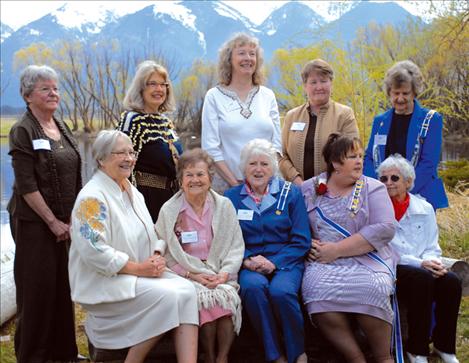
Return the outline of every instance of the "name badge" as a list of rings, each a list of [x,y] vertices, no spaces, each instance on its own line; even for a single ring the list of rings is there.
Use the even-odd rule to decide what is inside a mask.
[[[183,244],[189,243],[193,243],[198,242],[198,236],[197,231],[191,231],[187,232],[182,232],[181,235],[181,239]]]
[[[305,129],[305,125],[307,125],[303,122],[293,122],[290,129],[292,131],[303,131]]]
[[[254,211],[253,210],[245,209],[239,209],[237,212],[238,221],[239,220],[243,220],[252,221],[253,219],[253,215]]]
[[[45,139],[34,139],[36,140],[32,140],[34,150],[51,150],[51,148],[50,141]]]
[[[387,135],[384,135],[376,134],[374,138],[374,144],[377,145],[386,145],[387,139]]]

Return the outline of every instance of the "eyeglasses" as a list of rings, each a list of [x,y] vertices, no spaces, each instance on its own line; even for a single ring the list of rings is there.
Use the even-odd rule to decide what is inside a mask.
[[[123,159],[124,158],[128,156],[134,159],[136,158],[137,153],[134,151],[117,151],[115,152],[111,152],[111,154],[116,155],[118,157]]]
[[[151,81],[149,82],[147,82],[146,85],[147,87],[154,88],[154,89],[158,88],[158,87],[167,89],[169,87],[169,83],[165,82],[159,83],[161,82]]]
[[[391,175],[389,178],[392,182],[396,182],[400,180],[400,176],[396,175]],[[384,176],[380,176],[379,180],[383,183],[386,183],[388,181],[388,176],[382,175]]]
[[[36,88],[35,90],[40,93],[49,95],[51,93],[59,94],[60,92],[59,88],[55,87],[49,88],[51,87],[44,87],[40,88]]]

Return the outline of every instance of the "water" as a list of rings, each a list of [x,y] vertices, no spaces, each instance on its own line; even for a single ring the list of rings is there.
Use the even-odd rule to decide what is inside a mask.
[[[9,223],[9,217],[6,208],[12,192],[12,187],[14,179],[13,170],[11,164],[11,158],[8,154],[8,143],[7,139],[1,139],[1,177],[0,184],[1,200],[0,221],[2,225],[2,228]],[[461,143],[450,143],[448,142],[443,144],[441,161],[456,160],[460,158],[465,158],[469,159],[469,142]],[[85,182],[90,179],[92,171],[91,164],[91,147],[93,139],[85,137],[79,139],[78,143],[83,162],[82,171],[82,175]]]

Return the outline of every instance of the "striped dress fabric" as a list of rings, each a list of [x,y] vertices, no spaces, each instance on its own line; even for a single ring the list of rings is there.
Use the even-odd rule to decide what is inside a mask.
[[[386,273],[373,271],[353,257],[341,258],[326,264],[310,261],[306,262],[302,285],[302,291],[303,301],[307,308],[308,314],[327,312],[346,312],[370,315],[386,321],[392,323],[393,314],[390,302],[390,296],[393,290],[393,282],[391,276]],[[338,224],[346,228],[351,224],[346,222],[350,218],[350,211],[346,208],[350,205],[351,196],[332,198],[326,195],[321,199],[319,206],[326,216]],[[309,218],[312,229],[313,238],[323,241],[338,242],[344,238],[339,232],[320,219],[316,211],[309,211]],[[348,231],[353,234],[357,231]]]

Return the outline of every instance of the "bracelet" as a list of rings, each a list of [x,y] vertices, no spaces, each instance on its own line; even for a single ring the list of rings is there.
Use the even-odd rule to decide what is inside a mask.
[[[190,271],[187,271],[185,275],[185,278],[189,279],[190,277]]]

